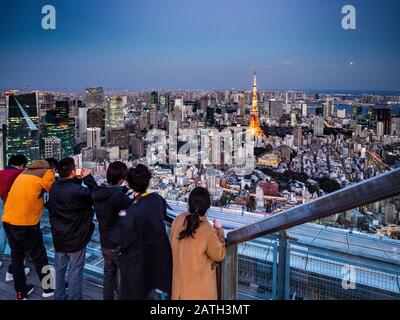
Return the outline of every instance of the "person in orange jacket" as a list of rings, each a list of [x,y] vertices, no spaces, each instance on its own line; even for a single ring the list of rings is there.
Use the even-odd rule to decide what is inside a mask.
[[[11,250],[11,264],[14,280],[14,287],[17,293],[17,299],[22,300],[27,298],[34,288],[32,285],[27,285],[23,262],[26,253],[30,255],[33,260],[36,271],[41,281],[46,275],[44,267],[49,265],[46,250],[44,245],[42,233],[40,229],[40,221],[44,205],[43,194],[49,191],[55,179],[53,170],[50,170],[49,162],[42,160],[38,160],[28,165],[26,170],[19,175],[14,182],[9,192],[7,200],[4,206],[4,214],[2,218],[3,226],[6,233]],[[53,296],[55,292],[50,288],[44,288],[42,296],[47,297]]]

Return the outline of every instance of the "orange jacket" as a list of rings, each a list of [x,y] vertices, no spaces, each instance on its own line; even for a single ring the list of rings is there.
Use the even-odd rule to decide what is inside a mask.
[[[34,162],[28,166],[26,170],[17,177],[11,188],[6,202],[4,205],[4,213],[2,221],[17,226],[33,226],[39,223],[44,205],[43,194],[49,191],[55,179],[53,171],[49,169],[47,161],[40,160]]]

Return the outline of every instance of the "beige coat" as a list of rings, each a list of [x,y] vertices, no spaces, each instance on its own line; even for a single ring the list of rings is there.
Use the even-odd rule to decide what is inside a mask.
[[[171,236],[171,243],[173,258],[172,300],[217,300],[217,276],[216,269],[217,263],[223,260],[226,253],[224,235],[223,229],[214,229],[204,216],[200,218],[201,222],[193,237],[178,240],[179,234],[184,228],[185,218],[190,213],[186,213],[177,217],[172,225]]]

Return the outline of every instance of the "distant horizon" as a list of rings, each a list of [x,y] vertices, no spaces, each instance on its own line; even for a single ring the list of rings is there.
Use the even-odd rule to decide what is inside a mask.
[[[73,88],[52,88],[48,87],[28,88],[0,88],[0,91],[4,92],[16,90],[17,91],[64,91],[84,91],[88,88],[101,87],[106,91],[130,91],[139,92],[154,91],[158,92],[183,91],[245,91],[251,91],[251,88],[246,89],[240,88],[138,88],[110,88],[99,85],[94,86],[90,86]],[[316,93],[345,94],[349,94],[353,93],[364,94],[393,93],[400,94],[400,89],[395,90],[389,89],[328,89],[330,88],[322,89],[313,89],[315,88],[307,89],[279,88],[257,88],[257,91],[268,92],[282,92],[286,91],[295,92]]]

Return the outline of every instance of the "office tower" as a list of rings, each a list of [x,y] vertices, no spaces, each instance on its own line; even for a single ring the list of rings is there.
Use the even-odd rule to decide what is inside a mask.
[[[100,149],[101,147],[101,129],[97,127],[93,127],[95,128],[87,128],[87,147],[91,148],[94,152]]]
[[[390,135],[390,131],[391,113],[391,109],[387,107],[380,107],[374,109],[373,112],[375,116],[375,121],[378,122],[382,122],[383,124],[383,135]]]
[[[291,126],[291,127],[295,127],[297,124],[297,116],[295,112],[293,112],[290,114]]]
[[[58,160],[60,160],[63,158],[62,153],[62,142],[60,138],[50,137],[48,138],[44,138],[44,158],[54,158]]]
[[[135,159],[144,157],[145,155],[145,148],[143,139],[135,137],[132,137],[131,140],[131,145],[132,155]]]
[[[123,99],[119,95],[115,97],[108,97],[106,100],[106,124],[107,138],[108,138],[110,130],[120,130],[124,129],[125,125],[125,115],[124,111],[125,105]]]
[[[88,110],[86,107],[82,107],[78,109],[78,129],[80,142],[82,142],[86,141],[87,123],[87,114]]]
[[[166,93],[161,93],[159,99],[159,104],[160,108],[163,112],[167,111],[169,114],[169,106],[170,98],[168,94]]]
[[[215,122],[215,109],[212,107],[207,107],[206,110],[206,124],[209,126],[213,126]]]
[[[302,147],[303,143],[302,127],[300,126],[296,126],[294,129],[294,146],[300,148]]]
[[[150,98],[150,105],[155,105],[157,108],[159,105],[159,101],[158,92],[154,91],[152,93],[151,91]]]
[[[265,135],[260,126],[259,113],[258,104],[257,93],[257,89],[256,74],[254,71],[253,80],[252,103],[252,106],[250,118],[249,131],[253,137],[265,137]]]
[[[385,130],[384,123],[382,122],[378,122],[377,125],[376,134],[380,137],[381,137],[385,134]]]
[[[148,122],[149,115],[148,112],[144,112],[140,115],[139,120],[139,127],[140,131],[147,131],[148,129],[149,120]]]
[[[122,148],[127,148],[129,144],[129,131],[124,129],[120,129],[118,130],[111,130],[109,133],[109,144],[112,146],[118,146]]]
[[[157,111],[157,107],[156,105],[152,105],[150,111],[150,124],[152,127],[152,129],[157,129],[158,127]]]
[[[308,115],[308,105],[306,103],[302,103],[301,106],[302,111],[302,115],[303,117],[307,117]]]
[[[326,119],[332,117],[333,110],[334,104],[333,105],[334,100],[330,98],[326,100],[326,101],[323,105],[323,115],[324,119]]]
[[[86,88],[85,95],[85,104],[87,108],[104,108],[105,97],[104,96],[104,89],[101,87],[98,87],[94,88]]]
[[[106,113],[104,109],[100,108],[91,108],[93,109],[88,109],[87,114],[87,127],[90,128],[94,127],[101,128],[101,136],[105,136],[105,125]]]
[[[40,159],[40,150],[39,143],[40,139],[39,124],[39,110],[37,97],[37,93],[29,93],[31,94],[12,95],[6,96],[7,114],[7,133],[6,144],[5,146],[7,155],[5,161],[12,155],[17,154],[24,154],[27,158],[29,162]]]
[[[283,113],[283,101],[273,99],[269,101],[269,114],[270,118],[274,118],[279,119],[282,117]]]
[[[314,136],[317,137],[322,137],[324,134],[324,119],[320,117],[316,117],[314,120]]]
[[[240,113],[241,116],[245,116],[246,110],[245,98],[244,94],[239,94],[238,99],[238,101]]]
[[[360,136],[360,135],[362,131],[362,126],[360,125],[356,125],[355,128],[354,133],[356,137]]]
[[[68,157],[74,155],[75,135],[75,120],[69,117],[69,101],[56,101],[56,106],[55,110],[47,111],[45,117],[45,138],[56,138],[60,139],[61,150],[60,154],[60,158]]]

